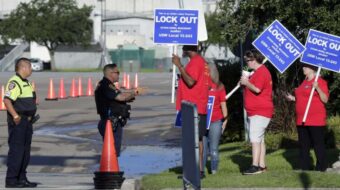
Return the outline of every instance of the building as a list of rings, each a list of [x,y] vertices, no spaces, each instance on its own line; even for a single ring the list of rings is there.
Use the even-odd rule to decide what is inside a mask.
[[[171,64],[169,59],[171,56],[171,47],[167,46],[158,46],[153,43],[153,26],[154,8],[179,8],[180,2],[181,0],[176,1],[162,0],[76,0],[79,6],[86,4],[94,7],[93,13],[90,17],[94,20],[93,43],[98,43],[102,44],[103,49],[108,52],[107,55],[110,54],[113,61],[118,61],[122,57],[121,53],[126,49],[137,51],[142,55],[138,57],[152,56],[147,58],[149,62],[145,65],[142,64],[143,60],[139,60],[140,66],[168,68]],[[31,0],[0,0],[0,19],[15,9],[20,2],[28,2]],[[203,0],[203,10],[206,12],[211,12],[216,10],[218,0]],[[45,54],[41,48],[35,44],[31,45],[31,56],[44,55],[40,58],[48,61]],[[132,56],[128,62],[135,62],[137,58]],[[150,63],[153,55],[154,63]],[[163,66],[156,66],[163,62]],[[221,52],[217,54],[221,57]],[[132,45],[136,47],[131,49]]]

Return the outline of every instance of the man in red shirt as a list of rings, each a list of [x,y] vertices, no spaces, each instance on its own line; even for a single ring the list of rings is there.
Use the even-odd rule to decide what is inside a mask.
[[[186,45],[182,47],[183,53],[183,57],[189,56],[190,62],[184,68],[180,61],[180,59],[177,55],[173,55],[172,60],[173,64],[175,64],[180,72],[181,76],[179,83],[177,95],[176,105],[176,109],[179,110],[181,109],[181,101],[184,100],[194,103],[197,107],[199,118],[199,142],[200,162],[201,178],[205,177],[204,176],[204,167],[202,163],[203,157],[203,141],[202,143],[203,138],[206,134],[206,121],[208,97],[209,87],[211,83],[210,74],[208,65],[204,59],[198,53],[198,46],[192,46]]]

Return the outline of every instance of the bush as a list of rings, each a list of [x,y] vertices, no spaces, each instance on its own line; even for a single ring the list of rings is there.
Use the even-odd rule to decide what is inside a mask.
[[[338,115],[334,116],[331,116],[327,121],[327,130],[325,138],[326,146],[332,148],[340,147],[340,116]]]
[[[271,150],[283,149],[296,148],[298,147],[297,134],[296,132],[288,133],[283,133],[285,132],[277,133],[269,132],[265,134],[265,137],[266,149]]]

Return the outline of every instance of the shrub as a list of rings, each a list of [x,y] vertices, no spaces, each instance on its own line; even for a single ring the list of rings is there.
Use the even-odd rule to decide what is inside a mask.
[[[338,115],[334,116],[331,116],[327,121],[327,130],[325,138],[326,146],[331,148],[340,147],[340,116]]]

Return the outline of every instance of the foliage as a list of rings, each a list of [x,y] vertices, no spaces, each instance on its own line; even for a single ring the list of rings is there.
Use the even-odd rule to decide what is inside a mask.
[[[217,12],[211,12],[213,13],[209,13],[205,14],[206,26],[207,30],[208,38],[207,40],[201,43],[202,51],[202,55],[205,55],[205,53],[208,48],[211,44],[218,45],[223,45],[223,39],[221,42],[221,37],[223,37],[220,31],[223,29]]]
[[[220,146],[220,160],[219,169],[215,175],[209,174],[201,181],[202,187],[207,189],[218,188],[255,188],[266,187],[270,189],[275,187],[280,188],[303,188],[308,189],[314,187],[324,187],[331,188],[340,187],[340,181],[338,180],[339,174],[328,172],[302,172],[297,170],[298,158],[298,149],[282,149],[268,152],[266,158],[266,163],[268,168],[268,172],[259,175],[245,176],[240,173],[242,171],[250,166],[252,161],[251,150],[244,148],[244,143],[229,143]],[[183,182],[176,177],[182,174],[182,167],[175,167],[177,168],[172,168],[159,174],[147,175],[142,178],[141,183],[141,187],[146,190],[172,188],[183,188]],[[332,149],[327,151],[327,157],[330,165],[331,165],[338,160],[339,150]],[[311,154],[313,159],[315,164],[315,155]]]
[[[333,116],[328,119],[327,124],[326,140],[326,146],[331,148],[335,148],[336,147],[340,148],[340,116],[338,115],[334,116]]]
[[[306,39],[309,29],[314,29],[336,35],[340,35],[340,28],[337,26],[340,21],[340,1],[336,0],[319,1],[315,0],[296,1],[294,0],[281,1],[277,0],[250,0],[246,1],[230,0],[221,0],[219,6],[218,17],[224,28],[217,36],[220,37],[220,43],[228,44],[235,54],[240,55],[240,49],[244,50],[251,48],[251,42],[270,24],[277,19],[303,43]],[[274,87],[274,94],[275,114],[270,125],[269,129],[274,132],[281,131],[292,132],[295,126],[294,121],[294,105],[284,99],[286,92],[292,92],[302,82],[303,78],[301,72],[301,64],[297,61],[283,74],[281,74],[268,64],[267,65],[272,74]],[[331,93],[327,107],[329,115],[334,115],[340,111],[340,74],[323,70],[322,74],[328,82]],[[240,44],[244,47],[239,48]],[[227,73],[223,75],[228,75],[229,71]],[[229,108],[234,110],[234,107]]]
[[[85,5],[79,9],[75,0],[33,0],[27,3],[21,2],[17,8],[8,15],[0,24],[0,32],[4,41],[9,42],[10,40],[21,39],[28,42],[34,41],[41,45],[45,46],[49,50],[51,57],[51,62],[52,70],[55,70],[54,53],[57,47],[62,44],[67,45],[74,45],[79,43],[86,45],[90,43],[92,35],[92,22],[89,18],[93,8]]]
[[[238,141],[243,139],[243,101],[242,95],[241,91],[236,91],[227,101],[228,115],[228,119],[227,128],[223,135],[222,142],[228,142]],[[218,70],[220,74],[220,81],[224,84],[227,93],[229,92],[236,86],[241,75],[240,70],[240,65],[236,64],[231,60],[227,61],[219,61],[215,60],[216,64]]]

